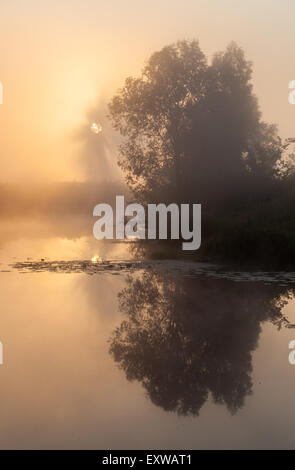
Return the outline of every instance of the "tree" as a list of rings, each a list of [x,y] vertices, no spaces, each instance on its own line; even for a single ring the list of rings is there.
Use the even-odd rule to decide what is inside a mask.
[[[214,56],[210,66],[197,41],[181,41],[165,47],[150,57],[139,78],[128,77],[125,84],[114,97],[109,105],[110,113],[114,125],[125,139],[121,146],[119,163],[126,175],[127,183],[141,202],[172,200],[179,202],[192,200],[201,202],[210,197],[217,199],[225,188],[233,190],[258,177],[268,178],[273,176],[276,163],[281,158],[282,152],[281,143],[274,126],[268,125],[262,121],[256,98],[253,94],[251,82],[252,70],[251,64],[245,58],[243,51],[235,43],[231,43],[225,51]]]

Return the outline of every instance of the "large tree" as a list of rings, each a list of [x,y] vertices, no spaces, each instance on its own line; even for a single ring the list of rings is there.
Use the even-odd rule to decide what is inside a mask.
[[[282,150],[281,142],[276,133],[276,128],[262,121],[256,98],[253,94],[251,82],[252,69],[243,52],[235,43],[231,43],[225,52],[215,54],[209,65],[196,40],[176,42],[151,55],[139,78],[129,77],[110,103],[110,113],[114,125],[124,138],[120,151],[121,156],[119,163],[126,175],[127,182],[139,199],[146,202],[169,200],[195,200],[204,201],[209,195],[217,198],[217,193],[229,187],[236,188],[249,180],[249,175],[257,177],[272,177],[276,162],[281,158]]]

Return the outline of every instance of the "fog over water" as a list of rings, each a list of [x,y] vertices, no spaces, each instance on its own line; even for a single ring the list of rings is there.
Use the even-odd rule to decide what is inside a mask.
[[[0,331],[4,349],[4,363],[0,371],[1,448],[237,448],[292,448],[294,444],[292,432],[294,419],[293,404],[294,372],[288,361],[288,344],[295,337],[287,323],[295,323],[294,284],[286,282],[281,286],[263,281],[248,281],[205,278],[201,273],[194,273],[181,262],[177,262],[172,270],[160,262],[150,261],[138,269],[131,264],[123,269],[119,269],[131,256],[128,245],[115,243],[108,246],[80,234],[74,227],[71,235],[58,224],[37,230],[35,221],[34,235],[23,233],[2,241],[0,248],[1,310]],[[47,270],[52,260],[91,260],[95,254],[102,259],[106,269],[91,275],[84,262],[81,270]],[[24,261],[31,269],[13,266]]]

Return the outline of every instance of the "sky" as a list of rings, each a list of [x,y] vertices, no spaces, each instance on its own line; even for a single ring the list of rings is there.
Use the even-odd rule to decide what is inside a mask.
[[[0,9],[0,80],[3,85],[3,103],[0,107],[0,181],[32,182],[37,181],[82,181],[89,178],[89,172],[81,162],[81,157],[89,147],[93,149],[93,136],[90,132],[88,141],[87,130],[95,116],[94,110],[107,103],[128,75],[138,75],[145,62],[154,51],[180,39],[198,39],[202,49],[210,60],[215,51],[223,50],[231,40],[236,41],[245,51],[247,58],[253,62],[253,85],[265,120],[278,124],[280,134],[284,137],[295,137],[295,106],[288,102],[288,83],[295,78],[294,54],[295,50],[295,0],[283,0],[279,2],[243,0],[151,0],[147,2],[114,0],[1,0]],[[113,147],[104,143],[102,152],[113,155]]]

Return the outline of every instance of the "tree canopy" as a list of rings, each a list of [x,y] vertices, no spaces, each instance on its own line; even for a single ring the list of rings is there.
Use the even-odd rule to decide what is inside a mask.
[[[282,145],[275,126],[263,122],[256,97],[253,93],[251,81],[252,75],[252,67],[250,62],[246,60],[243,50],[234,43],[230,44],[224,52],[216,53],[209,64],[197,41],[179,41],[166,47],[150,56],[139,78],[127,78],[124,85],[113,98],[109,106],[111,118],[115,127],[124,137],[120,150],[119,164],[125,173],[128,185],[142,202],[173,200],[178,202],[185,201],[197,201],[202,202],[212,197],[217,199],[222,191],[245,187],[255,179],[270,178],[274,175],[276,166],[282,157]]]

